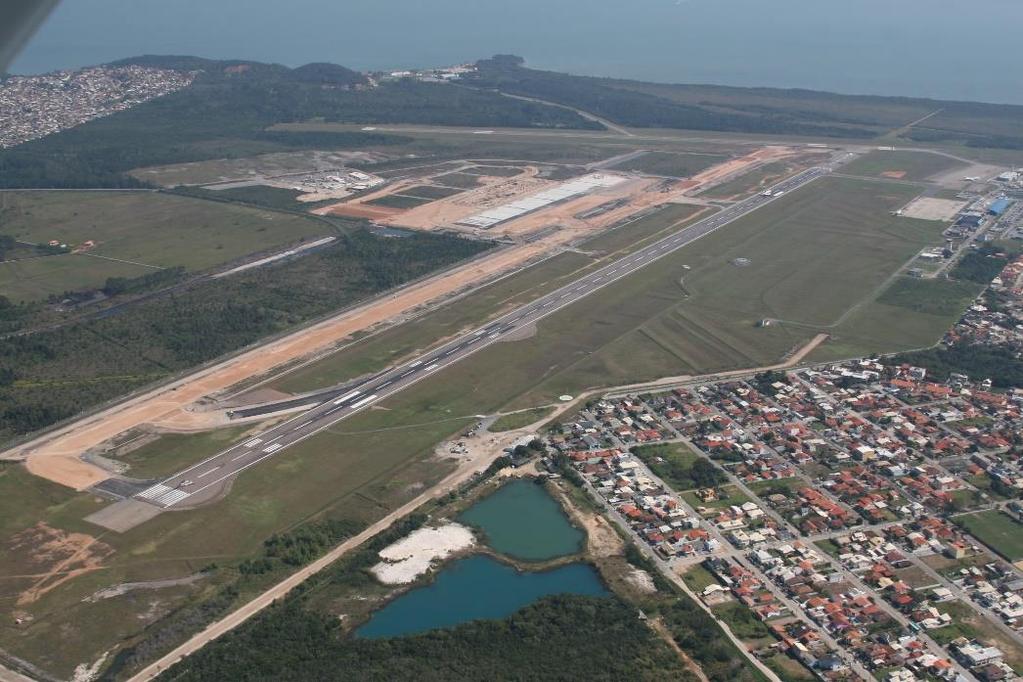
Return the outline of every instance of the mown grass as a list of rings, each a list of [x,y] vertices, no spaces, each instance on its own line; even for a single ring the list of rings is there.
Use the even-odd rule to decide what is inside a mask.
[[[140,447],[115,456],[117,460],[128,465],[127,475],[136,478],[146,479],[163,477],[186,468],[225,449],[255,427],[251,424],[200,433],[180,434],[164,434]]]
[[[111,277],[136,277],[154,272],[154,268],[134,264],[103,259],[81,254],[63,254],[20,260],[0,262],[0,294],[15,302],[31,302],[45,299],[52,295],[59,296],[66,292],[99,288]]]
[[[509,431],[525,427],[541,420],[552,413],[555,408],[551,407],[541,407],[525,410],[504,415],[500,417],[487,429],[492,432],[500,432]]]
[[[842,169],[843,173],[876,177],[882,177],[886,173],[905,173],[900,179],[909,180],[921,180],[964,164],[946,156],[930,153],[905,150],[891,151],[882,151],[878,150],[869,153],[853,161]]]
[[[996,510],[992,510],[971,514],[955,516],[955,521],[982,542],[993,550],[1012,561],[1023,559],[1023,525],[1014,520],[1006,514]]]
[[[41,243],[56,239],[73,247],[90,240],[97,244],[88,253],[161,267],[184,266],[191,270],[201,270],[249,254],[292,242],[333,232],[329,225],[318,220],[251,207],[160,193],[138,192],[7,192],[2,195],[4,233],[26,242]]]
[[[879,304],[901,307],[919,313],[942,316],[960,315],[981,292],[983,285],[967,282],[961,282],[942,279],[924,279],[909,277],[899,277],[876,299]]]
[[[688,177],[726,160],[728,157],[722,155],[663,152],[649,152],[641,156],[623,161],[613,166],[616,170],[631,171],[659,176],[680,177]]]

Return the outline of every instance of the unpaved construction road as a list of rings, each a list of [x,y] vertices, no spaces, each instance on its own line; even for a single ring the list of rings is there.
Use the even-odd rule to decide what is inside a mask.
[[[106,470],[81,460],[81,454],[125,432],[146,424],[176,429],[209,428],[222,424],[211,422],[209,414],[187,411],[188,407],[205,396],[224,390],[244,380],[265,374],[278,367],[330,348],[351,335],[410,313],[422,306],[439,300],[499,274],[511,270],[545,254],[548,245],[538,242],[496,251],[346,312],[235,357],[80,420],[0,454],[1,459],[25,460],[31,473],[78,490],[83,490],[111,477]]]

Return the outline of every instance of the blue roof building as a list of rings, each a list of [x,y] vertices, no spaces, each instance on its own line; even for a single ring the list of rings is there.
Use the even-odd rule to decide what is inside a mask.
[[[995,216],[1000,216],[1005,213],[1005,212],[1012,203],[1011,199],[1005,198],[1000,198],[991,204],[988,209],[988,213]]]

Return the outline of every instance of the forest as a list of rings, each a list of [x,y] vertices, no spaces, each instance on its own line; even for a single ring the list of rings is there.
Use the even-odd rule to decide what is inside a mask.
[[[885,360],[886,364],[897,366],[904,363],[925,368],[930,378],[940,381],[947,380],[950,374],[955,373],[964,374],[976,381],[991,379],[994,387],[1003,389],[1023,387],[1023,362],[1017,350],[1009,346],[966,343],[959,343],[952,346],[944,346],[901,354]]]
[[[873,138],[897,129],[899,137],[920,142],[949,143],[981,148],[1023,149],[1023,110],[1020,106],[893,97],[847,95],[798,89],[752,88],[689,84],[658,84],[607,78],[586,77],[524,68],[522,59],[512,55],[500,55],[476,63],[480,69],[473,82],[479,86],[576,107],[628,126],[849,138]],[[919,124],[906,127],[906,123],[937,112]]]
[[[568,596],[554,596],[527,607],[507,619],[478,621],[414,636],[374,640],[340,637],[338,619],[305,610],[293,600],[261,614],[254,622],[184,660],[160,679],[180,681],[241,680],[393,680],[398,679],[441,680],[562,680],[566,679],[633,680],[686,679],[677,658],[636,616],[635,610],[617,599]]]
[[[952,279],[963,280],[987,285],[996,277],[1009,262],[1009,257],[999,248],[990,244],[981,245],[977,250],[969,252],[961,258],[949,274]]]
[[[728,477],[716,466],[702,456],[691,454],[687,457],[676,453],[673,446],[653,446],[634,447],[631,451],[651,468],[654,473],[676,491],[719,486],[728,481]]]
[[[259,268],[215,281],[202,281],[193,286],[120,308],[113,313],[49,330],[0,338],[0,440],[38,430],[126,392],[190,368],[378,293],[475,255],[491,247],[490,243],[419,233],[398,239],[378,237],[361,228],[341,235],[336,244],[299,259]],[[112,288],[129,291],[155,284],[149,281],[108,281]],[[15,318],[24,308],[0,305],[0,320],[6,315]]]
[[[185,57],[149,57],[117,62],[113,65],[132,64],[203,71],[189,87],[122,112],[0,152],[0,188],[138,187],[144,184],[125,173],[139,167],[312,148],[344,149],[384,146],[408,141],[403,137],[369,132],[294,134],[266,130],[276,123],[304,121],[317,118],[325,121],[540,127],[597,128],[602,127],[567,110],[504,97],[499,94],[444,84],[399,81],[365,89],[341,66],[315,64],[295,69],[252,62],[218,62]],[[339,82],[332,87],[325,80]]]

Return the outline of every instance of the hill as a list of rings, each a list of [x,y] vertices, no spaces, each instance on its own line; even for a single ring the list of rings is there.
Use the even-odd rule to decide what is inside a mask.
[[[0,152],[0,188],[136,187],[142,184],[125,172],[140,167],[308,148],[336,149],[385,145],[406,141],[396,136],[361,133],[295,135],[267,131],[272,124],[313,119],[355,123],[398,123],[598,129],[602,126],[562,108],[508,98],[496,93],[439,83],[401,81],[370,88],[351,88],[364,82],[361,74],[332,64],[310,64],[297,69],[248,61],[220,61],[178,56],[145,56],[114,62],[113,67],[131,64],[202,72],[189,87],[104,118]]]
[[[362,74],[338,65],[327,63],[310,63],[297,68],[292,73],[293,77],[298,81],[330,86],[342,86],[346,87],[366,84],[369,80]]]

